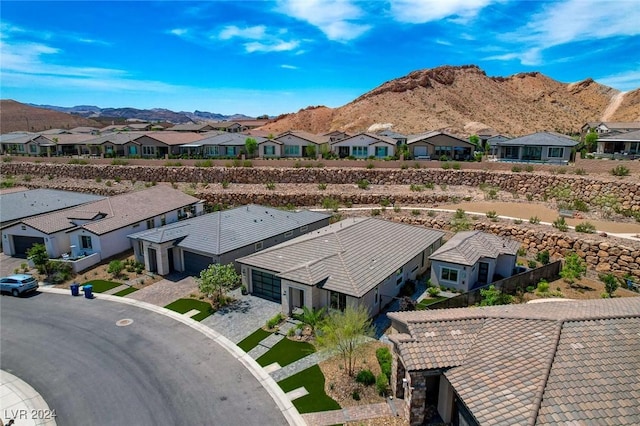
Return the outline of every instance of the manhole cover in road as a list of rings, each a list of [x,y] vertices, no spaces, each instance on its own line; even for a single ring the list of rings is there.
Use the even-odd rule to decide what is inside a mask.
[[[118,321],[117,320],[116,325],[121,327],[126,326],[127,326],[133,323],[133,320],[131,319],[122,319]]]

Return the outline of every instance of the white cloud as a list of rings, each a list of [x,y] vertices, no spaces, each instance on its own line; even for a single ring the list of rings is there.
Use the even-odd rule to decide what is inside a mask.
[[[189,30],[185,28],[176,28],[168,31],[169,33],[174,35],[180,37],[187,35],[189,32]]]
[[[436,39],[435,42],[437,44],[445,46],[451,46],[454,44],[446,40],[440,39]]]
[[[279,40],[272,42],[249,42],[244,44],[245,49],[248,53],[259,52],[280,52],[293,50],[297,48],[300,42],[295,41],[291,41],[287,42]]]
[[[295,70],[299,69],[299,67],[291,65],[286,64],[282,64],[280,67],[284,69],[288,69]]]
[[[634,70],[615,74],[596,79],[600,83],[608,86],[613,87],[622,91],[627,91],[634,90],[640,88],[640,69],[636,69],[638,70]]]
[[[354,3],[349,0],[281,0],[278,4],[278,10],[283,13],[298,20],[305,21],[321,30],[329,40],[342,42],[346,42],[358,38],[366,32],[371,29],[371,25],[360,23],[361,19],[365,16],[363,10]]]
[[[478,14],[480,10],[496,1],[494,0],[390,0],[390,11],[395,20],[406,23],[418,24],[440,20],[446,18],[450,18],[456,23],[463,24],[467,22]]]
[[[223,40],[228,40],[235,37],[246,39],[259,40],[265,37],[266,33],[266,27],[262,25],[258,26],[248,27],[244,28],[240,28],[234,25],[229,25],[222,29],[218,37]]]

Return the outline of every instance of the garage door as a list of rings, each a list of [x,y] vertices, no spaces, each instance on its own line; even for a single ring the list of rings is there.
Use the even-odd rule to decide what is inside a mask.
[[[15,256],[26,256],[27,251],[35,244],[44,244],[44,237],[16,236],[13,236],[13,240],[15,253]]]
[[[270,273],[254,270],[252,270],[252,295],[280,303],[281,301],[281,279]]]
[[[415,146],[414,149],[414,157],[423,157],[427,155],[427,147],[425,146]]]
[[[207,269],[210,264],[214,262],[212,257],[203,255],[196,253],[185,251],[183,253],[185,271],[193,275],[198,276],[202,270]]]

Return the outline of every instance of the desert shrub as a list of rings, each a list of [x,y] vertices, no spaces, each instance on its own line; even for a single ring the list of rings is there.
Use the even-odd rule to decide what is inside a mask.
[[[222,188],[225,189],[229,187],[230,183],[229,181],[223,180],[221,183]]]
[[[534,217],[530,217],[529,222],[532,224],[538,224],[540,223],[540,219],[536,216],[532,216]]]
[[[375,168],[375,164],[372,163],[368,163],[366,167],[367,169],[371,169]]]
[[[267,182],[265,186],[266,186],[266,188],[270,190],[274,190],[276,186],[274,182]]]
[[[614,274],[608,273],[609,274],[604,274],[599,277],[602,282],[603,282],[605,287],[605,291],[608,297],[612,297],[614,292],[618,289],[619,285],[618,279]]]
[[[595,233],[596,229],[594,225],[589,222],[584,222],[580,223],[575,226],[575,230],[576,232],[587,233]]]
[[[494,219],[497,218],[497,212],[495,211],[490,211],[486,212],[486,217],[490,219]]]
[[[318,185],[318,189],[321,190],[326,190],[327,186],[327,184],[325,183],[319,183]]]
[[[369,181],[365,179],[362,179],[357,182],[357,184],[358,188],[367,190],[370,184]]]
[[[568,225],[564,217],[559,217],[553,222],[552,226],[561,231],[564,232],[568,231]]]
[[[548,250],[543,250],[545,251],[541,251],[536,254],[536,260],[544,265],[549,264],[550,260],[550,254]]]
[[[537,261],[533,260],[529,260],[528,263],[528,267],[531,269],[535,269],[537,266]]]
[[[394,212],[398,213],[399,212],[401,211],[401,207],[399,206],[394,206],[393,208]]]
[[[514,224],[518,225],[523,223],[522,219],[516,219],[512,222],[514,222]]]
[[[167,161],[166,163],[165,161],[165,166],[168,167],[180,167],[184,165],[181,162],[177,161]]]
[[[195,163],[195,167],[202,167],[204,168],[213,167],[213,161],[208,159],[206,160],[200,161],[196,161]]]
[[[351,395],[352,397],[355,401],[359,401],[361,399],[360,396],[359,392],[356,390],[354,390]]]
[[[266,327],[269,329],[274,329],[278,324],[284,320],[284,315],[281,313],[277,313],[277,314],[266,322]]]
[[[514,165],[513,167],[512,165],[511,171],[515,173],[518,173],[522,171],[522,168],[520,166]]]
[[[409,190],[415,192],[421,192],[423,189],[424,188],[420,185],[415,184],[411,184]]]
[[[451,168],[451,164],[447,161],[446,161],[444,162],[443,162],[441,166],[443,168],[441,169],[447,170]]]
[[[85,165],[89,163],[85,160],[81,159],[72,159],[68,162],[68,164]]]
[[[370,213],[372,217],[373,216],[377,216],[381,214],[381,210],[379,209],[372,209]]]
[[[386,207],[390,206],[391,203],[389,199],[387,198],[382,198],[380,202],[381,206]]]
[[[455,162],[453,162],[451,167],[455,170],[460,170],[461,166],[459,163]]]
[[[359,371],[356,377],[356,382],[363,384],[366,386],[370,386],[376,383],[376,379],[375,375],[371,372],[371,370],[366,369],[364,370]]]
[[[577,168],[574,173],[577,175],[586,175],[587,173],[587,171],[583,168]]]
[[[610,173],[614,176],[622,177],[627,176],[630,174],[630,170],[626,167],[623,165],[619,165],[610,170]]]
[[[547,296],[549,293],[550,286],[548,282],[546,280],[542,279],[538,282],[538,283],[536,287],[536,293],[541,296]]]
[[[589,210],[589,206],[585,201],[581,200],[574,200],[573,203],[573,209],[583,212],[588,212]]]
[[[437,297],[440,293],[440,289],[437,287],[429,287],[427,290],[428,294],[432,297]]]
[[[326,209],[329,209],[333,211],[337,211],[339,206],[339,202],[335,199],[330,197],[324,197],[322,201],[322,207]]]
[[[96,183],[98,183],[102,182],[102,178],[100,177],[96,177],[95,180]]]
[[[430,189],[433,190],[435,186],[433,182],[428,182],[424,184],[424,186],[426,189]]]
[[[105,182],[105,184],[107,187],[111,187],[112,185],[112,181],[109,180]]]
[[[122,166],[130,164],[128,162],[128,161],[120,159],[115,159],[111,161],[111,165],[122,165]]]
[[[377,391],[380,396],[386,396],[388,392],[389,383],[389,379],[386,375],[381,373],[377,377],[375,381]]]
[[[498,289],[496,289],[494,285],[490,285],[488,288],[480,290],[481,298],[480,306],[489,306],[510,304],[513,300],[513,296],[508,294],[504,293]]]
[[[416,216],[420,215],[421,214],[420,210],[414,209],[412,210],[411,211],[411,215]]]
[[[530,173],[534,171],[535,170],[533,165],[528,165],[525,167],[525,171]]]

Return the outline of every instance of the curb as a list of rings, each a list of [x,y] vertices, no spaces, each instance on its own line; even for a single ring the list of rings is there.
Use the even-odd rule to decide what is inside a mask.
[[[56,426],[55,415],[55,410],[51,410],[46,402],[43,398],[34,388],[24,381],[16,376],[4,370],[0,370],[0,385],[3,407],[2,420],[8,420],[15,419],[19,425]],[[16,397],[20,401],[15,401]]]
[[[192,319],[171,310],[148,303],[127,298],[99,293],[93,293],[93,298],[114,302],[127,304],[151,311],[171,318],[184,324],[200,332],[223,347],[226,351],[245,366],[259,382],[276,403],[289,425],[296,426],[305,426],[306,423],[300,414],[281,388],[277,384],[274,379],[269,376],[257,362],[228,339],[212,329]],[[40,287],[38,290],[44,293],[59,294],[70,296],[70,291],[66,289]]]

